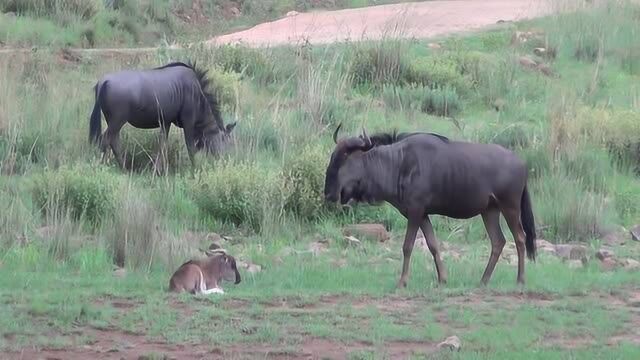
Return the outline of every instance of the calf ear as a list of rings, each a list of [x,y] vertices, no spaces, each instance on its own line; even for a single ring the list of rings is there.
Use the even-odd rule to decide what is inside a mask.
[[[226,132],[227,134],[231,133],[231,132],[235,127],[237,124],[237,122],[232,122],[234,123],[227,124],[226,128]]]

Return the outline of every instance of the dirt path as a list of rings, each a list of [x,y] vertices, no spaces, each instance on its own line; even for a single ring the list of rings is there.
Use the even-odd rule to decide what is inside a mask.
[[[316,44],[336,42],[348,40],[353,41],[372,39],[379,39],[386,36],[409,38],[425,38],[479,29],[496,23],[501,20],[506,21],[515,21],[543,15],[551,9],[547,1],[541,0],[445,0],[414,3],[406,3],[376,6],[364,8],[295,14],[275,21],[261,24],[246,30],[213,38],[207,44],[241,43],[250,46],[278,45],[303,41]]]
[[[543,15],[551,11],[547,0],[441,0],[415,3],[408,3],[374,6],[364,8],[294,14],[275,21],[260,24],[249,29],[216,37],[203,42],[207,45],[238,43],[255,47],[293,44],[303,41],[316,44],[344,41],[356,41],[370,39],[377,39],[387,36],[405,38],[426,38],[476,30],[495,24],[499,21],[515,21]],[[136,54],[151,53],[159,49],[155,47],[143,48],[117,48],[69,49],[70,52],[111,55],[116,53],[127,54]],[[0,54],[27,53],[34,51],[29,48],[16,49],[6,48],[0,50]],[[172,45],[169,49],[180,49],[179,45]]]

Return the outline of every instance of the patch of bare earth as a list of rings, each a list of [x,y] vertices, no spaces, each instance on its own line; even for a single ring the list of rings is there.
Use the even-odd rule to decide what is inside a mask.
[[[75,330],[72,335],[83,339],[76,345],[65,349],[25,348],[18,352],[0,352],[1,359],[143,359],[153,353],[163,355],[168,359],[240,359],[260,357],[274,359],[305,359],[321,357],[336,359],[346,359],[352,352],[369,351],[383,353],[392,358],[405,358],[415,354],[432,354],[439,350],[436,342],[428,340],[420,341],[387,341],[382,344],[315,337],[307,334],[296,334],[300,340],[295,344],[263,343],[238,343],[227,346],[217,346],[205,343],[171,344],[139,334],[124,331],[115,327],[97,328],[86,326]],[[546,293],[532,292],[520,292],[502,293],[484,289],[440,298],[435,308],[433,298],[399,296],[393,295],[378,298],[329,295],[310,301],[292,298],[260,303],[265,308],[263,319],[276,312],[311,314],[323,311],[329,312],[347,304],[355,309],[375,308],[382,313],[410,326],[416,324],[413,316],[425,308],[433,308],[434,318],[441,327],[460,334],[467,330],[448,317],[447,310],[453,307],[475,308],[483,312],[487,307],[507,309],[526,304],[544,307],[553,305],[560,299]],[[604,343],[612,346],[624,342],[640,345],[640,289],[633,288],[613,293],[596,293],[587,295],[614,311],[623,309],[630,314],[625,331],[605,339]],[[604,341],[586,336],[575,338],[559,334],[548,334],[543,345],[570,349],[586,347]],[[109,305],[121,312],[130,311],[142,304],[132,299],[104,297],[94,303],[101,305]],[[180,311],[187,319],[203,306],[210,306],[209,302],[182,302],[177,299],[169,299],[169,305]],[[254,305],[252,301],[237,299],[227,299],[216,305],[228,309],[234,309],[241,318],[243,309],[248,309]]]

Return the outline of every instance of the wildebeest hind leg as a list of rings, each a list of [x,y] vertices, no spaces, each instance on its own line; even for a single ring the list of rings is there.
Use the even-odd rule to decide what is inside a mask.
[[[502,232],[500,224],[500,211],[496,208],[489,208],[482,215],[482,217],[486,230],[491,242],[491,252],[488,263],[482,276],[481,281],[482,285],[486,285],[490,279],[495,268],[497,262],[506,242],[505,238]]]
[[[523,285],[524,281],[525,239],[525,233],[520,218],[520,212],[519,207],[504,209],[503,212],[506,221],[513,235],[516,247],[518,259],[518,264],[517,283]]]
[[[398,288],[402,287],[406,287],[407,279],[408,277],[410,260],[418,228],[422,220],[423,219],[412,217],[408,217],[408,223],[407,227],[404,241],[403,246],[403,264],[402,273],[397,285]]]
[[[437,240],[434,233],[432,225],[428,216],[423,222],[421,226],[422,231],[424,235],[427,245],[433,257],[436,269],[439,284],[445,284],[447,281],[447,273],[440,256],[439,247]]]

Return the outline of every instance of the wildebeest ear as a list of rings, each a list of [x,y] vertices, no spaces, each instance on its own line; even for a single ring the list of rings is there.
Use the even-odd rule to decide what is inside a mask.
[[[232,122],[234,123],[227,124],[226,128],[226,132],[229,133],[234,129],[237,123],[238,122]]]

